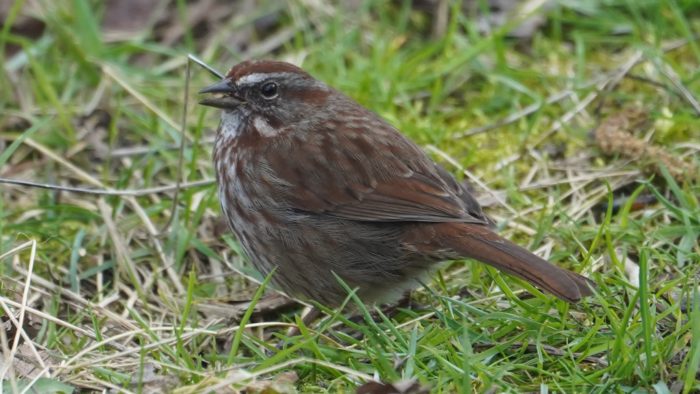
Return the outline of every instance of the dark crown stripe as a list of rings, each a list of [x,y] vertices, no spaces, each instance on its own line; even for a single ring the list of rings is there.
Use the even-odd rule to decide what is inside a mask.
[[[280,73],[291,73],[300,74],[306,76],[310,76],[300,68],[292,64],[284,62],[274,61],[260,60],[258,61],[246,61],[238,64],[229,71],[226,76],[234,81],[235,81],[247,75],[253,74]]]

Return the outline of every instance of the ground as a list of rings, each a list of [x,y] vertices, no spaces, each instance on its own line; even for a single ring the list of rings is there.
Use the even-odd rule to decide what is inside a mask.
[[[700,43],[700,3],[693,0],[645,1],[597,0],[577,1],[358,1],[331,3],[316,1],[165,1],[49,2],[0,0],[0,54],[4,70],[0,75],[0,367],[3,391],[19,392],[31,385],[36,392],[100,391],[131,392],[355,392],[413,392],[633,392],[684,393],[700,391],[700,299],[697,288],[700,253],[700,103]],[[574,306],[557,300],[518,280],[471,261],[449,262],[399,307],[366,308],[351,296],[346,309],[329,311],[292,338],[285,331],[300,320],[301,307],[259,284],[264,279],[246,264],[220,216],[210,152],[218,120],[218,111],[196,105],[196,91],[216,80],[196,64],[186,73],[190,52],[221,72],[245,58],[289,60],[383,116],[473,189],[502,234],[557,264],[591,277],[597,284],[597,294]]]

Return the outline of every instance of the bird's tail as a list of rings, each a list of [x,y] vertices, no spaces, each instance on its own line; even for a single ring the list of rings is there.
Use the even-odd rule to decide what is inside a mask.
[[[517,276],[550,293],[561,299],[574,303],[584,297],[592,294],[592,289],[596,286],[590,279],[568,270],[560,268],[539,257],[525,249],[499,236],[483,226],[475,224],[466,224],[462,223],[458,225],[452,224],[452,231],[457,231],[460,236],[450,236],[443,238],[443,242],[449,245],[451,249],[466,257],[472,258],[488,264],[504,272]]]

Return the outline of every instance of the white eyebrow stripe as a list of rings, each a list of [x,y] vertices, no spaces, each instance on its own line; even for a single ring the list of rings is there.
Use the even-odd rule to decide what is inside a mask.
[[[254,73],[246,75],[242,77],[234,82],[238,85],[248,85],[255,84],[267,79],[283,77],[292,73],[284,72],[279,72],[277,73]]]

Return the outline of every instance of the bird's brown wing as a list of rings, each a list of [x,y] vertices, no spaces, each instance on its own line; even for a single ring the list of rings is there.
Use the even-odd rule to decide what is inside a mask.
[[[369,129],[351,133],[338,133],[334,130],[328,130],[326,137],[285,142],[284,149],[295,151],[294,147],[304,145],[303,152],[314,152],[303,157],[291,157],[280,153],[273,147],[269,150],[265,161],[276,176],[288,184],[286,199],[290,203],[290,208],[305,212],[320,213],[351,220],[385,222],[409,221],[426,222],[463,222],[485,224],[489,223],[475,199],[445,170],[430,160],[422,150],[388,125],[382,124],[386,128],[380,133]],[[315,168],[313,174],[302,169]],[[311,145],[313,141],[320,141],[317,146]]]

